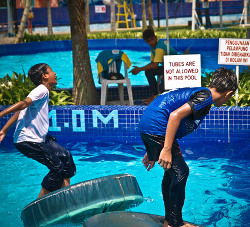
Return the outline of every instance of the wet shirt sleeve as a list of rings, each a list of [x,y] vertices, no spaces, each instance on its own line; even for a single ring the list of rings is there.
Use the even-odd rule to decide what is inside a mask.
[[[32,101],[34,106],[36,107],[41,103],[39,102],[43,102],[43,100],[45,97],[46,99],[49,94],[49,92],[47,88],[43,85],[39,85],[39,86],[32,90],[27,97],[31,98]]]
[[[158,47],[155,51],[155,56],[153,61],[155,62],[162,63],[163,63],[163,57],[166,53],[163,49],[159,48]]]
[[[212,104],[213,103],[212,98],[211,92],[207,89],[203,89],[193,94],[188,102],[192,110],[192,116],[194,120],[201,118],[208,114]]]

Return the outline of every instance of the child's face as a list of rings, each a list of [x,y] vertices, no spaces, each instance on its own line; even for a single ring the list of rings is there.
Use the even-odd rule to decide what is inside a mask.
[[[215,103],[215,106],[218,107],[222,106],[222,105],[227,103],[230,99],[234,93],[231,91],[224,93],[219,96],[221,97],[217,99]]]
[[[49,66],[47,69],[47,74],[46,74],[48,77],[48,84],[52,86],[57,85],[57,80],[56,73],[52,71],[52,70]]]
[[[155,36],[151,37],[144,41],[148,44],[148,45],[154,48],[156,47],[157,43],[157,38],[158,37]]]

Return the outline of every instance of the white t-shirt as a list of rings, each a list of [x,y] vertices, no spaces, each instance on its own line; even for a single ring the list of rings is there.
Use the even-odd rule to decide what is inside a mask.
[[[45,142],[45,138],[48,132],[49,126],[48,106],[49,104],[49,90],[42,84],[31,91],[27,97],[31,98],[33,104],[21,111],[18,118],[16,128],[14,135],[14,143],[19,143],[25,141],[41,143],[41,142]]]

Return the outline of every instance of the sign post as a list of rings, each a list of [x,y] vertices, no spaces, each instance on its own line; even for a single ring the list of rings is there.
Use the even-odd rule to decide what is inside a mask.
[[[164,56],[164,78],[165,90],[178,88],[191,87],[200,87],[201,85],[201,61],[200,54],[191,54],[189,55],[168,55]]]
[[[236,70],[237,80],[239,83],[239,65],[250,65],[250,39],[234,39],[220,38],[219,41],[218,62],[218,64],[229,65],[234,65],[236,66]],[[236,107],[238,104],[238,90],[237,88],[236,95]]]

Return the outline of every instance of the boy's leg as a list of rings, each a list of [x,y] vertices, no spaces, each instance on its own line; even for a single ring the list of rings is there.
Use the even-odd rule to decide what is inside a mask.
[[[64,181],[62,185],[62,187],[69,186],[70,184],[70,178],[74,176],[76,172],[76,167],[71,154],[67,149],[59,145],[54,137],[47,135],[45,144],[46,143],[57,157],[60,159],[63,164],[63,172],[62,174]]]
[[[158,95],[157,82],[156,78],[154,77],[157,75],[163,75],[164,71],[164,67],[162,66],[158,66],[158,68],[154,69],[152,69],[145,71],[145,74],[146,76],[150,87],[151,93],[153,96]]]
[[[169,198],[170,193],[171,177],[168,171],[165,171],[164,174],[162,182],[162,192],[163,198],[165,209],[165,220],[168,224],[169,217],[170,207],[170,196]]]
[[[145,71],[145,74],[147,78],[150,88],[150,91],[153,96],[157,95],[158,94],[157,87],[157,82],[155,76],[156,74],[155,69],[152,69]]]
[[[170,205],[169,219],[168,219],[170,227],[171,226],[180,226],[184,225],[182,217],[182,209],[184,204],[185,196],[185,191],[186,183],[189,173],[189,169],[181,154],[178,155],[173,157],[172,160],[172,165],[171,167],[168,171],[171,178],[171,184],[169,189]]]
[[[70,178],[65,178],[63,181],[62,188],[65,187],[70,186]]]
[[[170,169],[165,172],[162,183],[162,190],[165,208],[165,219],[169,226],[180,226],[184,225],[182,218],[182,208],[184,203],[185,197],[185,189],[186,183],[189,173],[189,169],[181,153],[180,148],[176,140],[174,140],[172,147],[172,165]],[[164,145],[165,137],[161,136],[145,134],[141,133],[141,136],[147,150],[149,160],[153,161],[157,161],[159,157],[161,151]]]
[[[47,190],[42,187],[40,192],[38,196],[38,198],[39,198],[50,193],[51,192]]]

